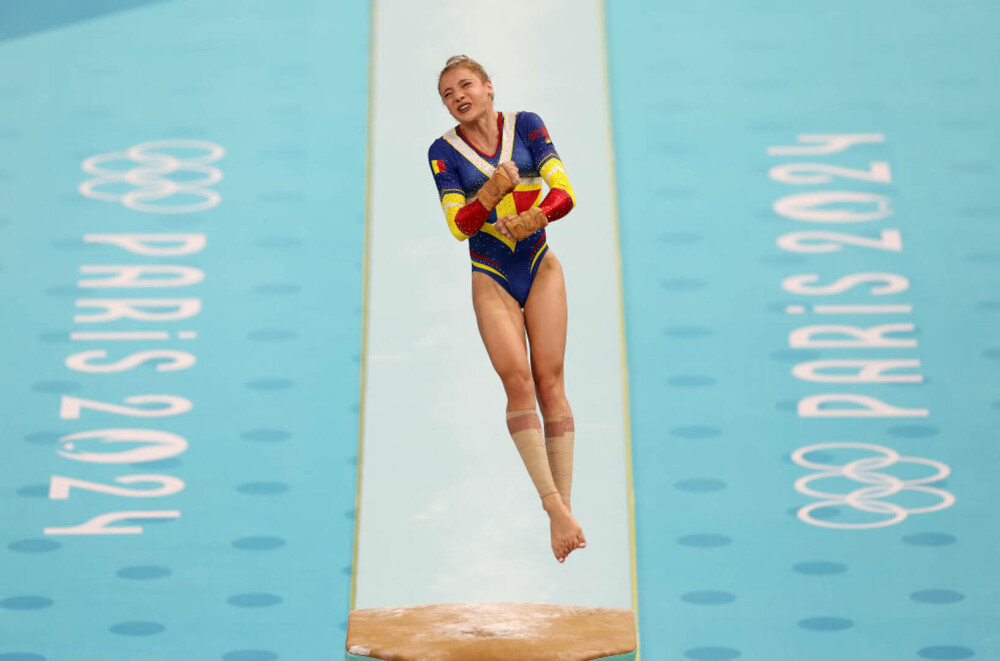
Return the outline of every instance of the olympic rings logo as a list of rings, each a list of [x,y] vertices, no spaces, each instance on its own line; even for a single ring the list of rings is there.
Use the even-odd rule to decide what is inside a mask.
[[[942,510],[954,504],[956,496],[942,489],[924,485],[946,478],[951,472],[948,466],[940,462],[924,458],[900,456],[895,450],[874,444],[844,442],[818,444],[798,449],[790,457],[797,465],[821,471],[817,474],[804,476],[795,482],[795,489],[801,493],[825,500],[805,506],[798,510],[797,515],[803,522],[822,527],[846,529],[867,529],[887,526],[899,523],[909,515]],[[814,510],[825,507],[848,505],[860,511],[889,516],[888,518],[870,523],[838,523],[817,519],[811,515]],[[854,460],[844,465],[831,465],[810,461],[805,458],[811,452],[832,449],[854,449],[875,452],[881,455]],[[880,500],[906,490],[923,492],[940,498],[940,502],[931,506],[908,509],[891,502]],[[828,493],[811,488],[810,483],[820,479],[842,477],[873,486],[862,487],[847,494]],[[875,472],[897,463],[921,464],[933,468],[936,472],[930,476],[906,480],[888,474]]]
[[[83,160],[82,169],[95,177],[80,185],[77,190],[85,196],[94,199],[119,202],[133,210],[150,213],[185,213],[205,210],[216,206],[221,200],[220,194],[207,188],[224,178],[220,170],[207,164],[221,159],[226,152],[221,146],[200,140],[168,139],[140,143],[123,152],[115,152],[95,155]],[[202,200],[193,203],[181,204],[157,203],[174,196],[193,196]],[[190,157],[180,158],[163,150],[196,149],[207,153]],[[174,180],[169,176],[177,172],[194,172],[203,176],[195,179]],[[111,185],[131,185],[134,189],[123,193],[98,189]],[[133,167],[127,169],[104,167],[109,162],[131,160]]]

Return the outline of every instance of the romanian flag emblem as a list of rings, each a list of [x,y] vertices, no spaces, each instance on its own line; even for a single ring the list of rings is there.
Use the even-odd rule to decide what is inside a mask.
[[[443,172],[446,172],[445,162],[441,160],[433,160],[431,162],[433,173],[436,174]]]

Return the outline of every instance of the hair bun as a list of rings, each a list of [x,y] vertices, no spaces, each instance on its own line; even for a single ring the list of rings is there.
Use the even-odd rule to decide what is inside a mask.
[[[442,78],[448,72],[461,67],[469,69],[484,83],[490,82],[489,76],[481,64],[480,64],[465,54],[448,57],[444,68],[439,75],[438,81],[439,93]],[[494,94],[490,92],[490,99],[494,99]]]

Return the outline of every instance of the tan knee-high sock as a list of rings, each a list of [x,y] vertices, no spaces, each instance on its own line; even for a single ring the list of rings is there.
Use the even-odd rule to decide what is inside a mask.
[[[572,413],[567,413],[545,418],[545,442],[548,459],[554,482],[567,508],[571,510],[571,496],[574,442],[574,423]]]
[[[537,414],[534,410],[522,410],[520,411],[510,411],[506,414],[508,429],[511,435],[530,476],[541,498],[558,491],[554,483],[548,461],[542,427]]]

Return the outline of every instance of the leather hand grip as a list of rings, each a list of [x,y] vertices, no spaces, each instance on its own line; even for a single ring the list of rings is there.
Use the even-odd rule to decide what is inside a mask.
[[[514,190],[515,186],[503,168],[497,168],[492,175],[478,192],[476,197],[486,209],[492,211],[503,198]]]
[[[548,220],[545,215],[539,207],[531,207],[506,223],[507,228],[514,236],[517,241],[521,241],[544,227],[548,224]]]

